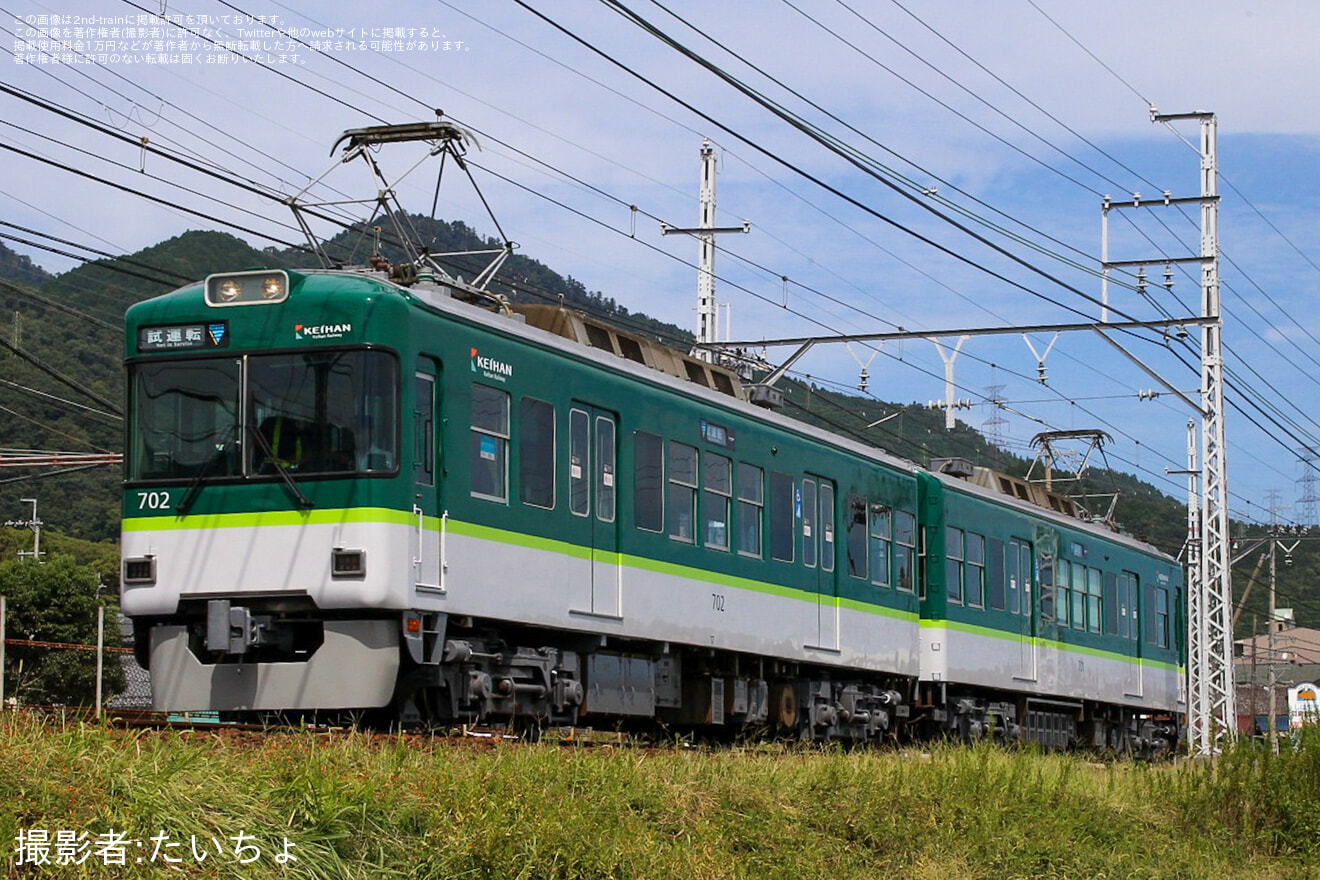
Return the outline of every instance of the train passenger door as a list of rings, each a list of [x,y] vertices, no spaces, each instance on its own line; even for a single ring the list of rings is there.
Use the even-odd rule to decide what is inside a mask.
[[[802,480],[802,541],[803,565],[816,570],[817,600],[817,637],[813,647],[837,652],[840,648],[839,631],[840,626],[836,575],[835,512],[835,492],[833,483],[824,478],[809,475]]]
[[[1009,609],[1018,633],[1018,661],[1014,678],[1034,682],[1038,677],[1037,664],[1036,622],[1037,618],[1035,559],[1031,542],[1018,538],[1011,538],[1006,549],[1006,562],[1008,574]]]
[[[574,400],[569,413],[569,512],[581,522],[579,533],[588,536],[586,565],[580,567],[571,588],[571,611],[616,618],[621,616],[622,567],[620,563],[617,506],[617,468],[618,452],[617,419],[614,413]]]
[[[1118,625],[1120,638],[1127,639],[1129,661],[1125,686],[1125,695],[1138,697],[1143,696],[1143,672],[1141,662],[1143,647],[1141,629],[1138,624],[1138,605],[1139,583],[1136,574],[1125,571],[1118,577],[1118,592],[1119,612]]]
[[[440,490],[440,463],[438,454],[439,364],[423,357],[418,361],[413,382],[413,444],[412,453],[414,489],[412,555],[414,585],[418,594],[444,595],[442,550],[445,523]]]

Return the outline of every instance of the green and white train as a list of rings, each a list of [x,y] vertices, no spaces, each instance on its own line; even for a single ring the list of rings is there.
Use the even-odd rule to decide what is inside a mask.
[[[134,620],[139,660],[150,669],[156,708],[234,713],[371,713],[401,721],[624,726],[642,722],[715,732],[770,731],[810,739],[875,740],[893,735],[954,734],[1151,751],[1175,741],[1183,707],[1182,575],[1176,559],[1075,515],[1066,499],[953,459],[930,470],[750,403],[736,375],[557,307],[514,307],[470,287],[427,277],[396,285],[384,271],[246,272],[218,275],[132,307],[127,314],[128,423],[123,521],[122,611]]]

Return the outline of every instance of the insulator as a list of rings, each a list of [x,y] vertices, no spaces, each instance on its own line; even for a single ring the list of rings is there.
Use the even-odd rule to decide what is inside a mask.
[[[1146,291],[1146,275],[1144,267],[1138,268],[1136,288],[1138,294],[1145,295]]]
[[[1173,276],[1171,264],[1166,264],[1164,270],[1164,279],[1163,284],[1166,289],[1171,291],[1173,284]]]

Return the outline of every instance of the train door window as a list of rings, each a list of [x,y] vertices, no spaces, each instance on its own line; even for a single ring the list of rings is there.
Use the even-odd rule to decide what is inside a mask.
[[[848,573],[851,577],[866,579],[868,575],[868,556],[867,505],[866,500],[857,496],[851,496],[849,500],[848,523],[846,542]]]
[[[819,523],[820,527],[821,555],[820,564],[822,571],[829,572],[834,571],[836,558],[835,498],[834,487],[832,483],[821,481],[820,486],[820,514]]]
[[[704,464],[702,510],[705,532],[705,546],[723,550],[729,550],[729,521],[732,486],[731,462],[727,457],[710,453],[703,453]]]
[[[1019,562],[1021,577],[1021,590],[1022,612],[1028,616],[1032,615],[1032,590],[1034,567],[1034,558],[1031,543],[1024,541],[1018,542]]]
[[[1020,614],[1021,610],[1020,570],[1019,547],[1019,542],[1015,539],[1010,541],[1006,559],[1007,567],[1008,609],[1011,614]]]
[[[817,560],[817,534],[816,530],[817,514],[817,487],[814,480],[804,479],[802,483],[802,512],[801,516],[802,524],[802,559],[805,567],[815,567]]]
[[[1136,614],[1137,576],[1130,572],[1125,571],[1120,574],[1118,585],[1117,616],[1117,633],[1121,639],[1135,639],[1137,635]]]
[[[585,411],[576,408],[569,411],[569,505],[571,513],[578,516],[589,516],[590,501],[589,416]]]
[[[908,512],[896,510],[893,517],[894,533],[894,541],[895,571],[898,589],[909,592],[914,590],[914,565],[916,561],[916,534],[915,517]]]
[[[945,562],[946,594],[949,602],[962,605],[963,599],[964,551],[964,531],[950,527],[945,529]]]
[[[1086,628],[1086,608],[1087,586],[1086,567],[1075,563],[1072,567],[1071,593],[1071,624],[1074,629],[1082,630]]]
[[[1170,643],[1169,610],[1169,590],[1164,587],[1156,587],[1154,591],[1154,642],[1158,647],[1165,648],[1169,647]]]
[[[793,477],[771,471],[770,480],[770,546],[772,558],[779,561],[790,562],[794,561],[794,482]]]
[[[1066,560],[1059,559],[1055,567],[1055,602],[1058,624],[1065,627],[1069,625],[1070,603],[1071,563]]]
[[[667,503],[669,522],[669,535],[672,540],[695,544],[696,498],[698,472],[696,447],[671,441],[668,445],[668,473],[669,477]]]
[[[965,543],[965,599],[969,606],[979,608],[984,607],[985,561],[985,536],[967,532]]]
[[[636,432],[634,439],[634,518],[636,527],[645,531],[662,532],[664,520],[663,491],[664,479],[663,442],[660,437],[644,432]]]
[[[519,489],[521,501],[530,506],[552,509],[555,505],[555,447],[556,443],[555,414],[553,405],[547,402],[524,397],[520,403],[520,424],[517,454],[519,465]]]
[[[737,472],[738,511],[738,550],[740,554],[762,558],[762,537],[764,502],[763,469],[740,461]]]
[[[502,502],[507,502],[507,464],[509,429],[509,393],[474,382],[472,387],[471,426],[472,438],[470,464],[471,472],[471,494],[475,497]]]
[[[1101,631],[1102,611],[1102,577],[1099,569],[1087,567],[1087,630],[1096,634]]]
[[[616,431],[613,419],[605,416],[596,416],[596,518],[602,522],[613,522],[615,518],[617,489],[616,482]]]
[[[1007,610],[1007,597],[1005,576],[1004,541],[992,537],[989,541],[989,552],[986,576],[989,596],[989,606],[992,610],[1001,611]]]
[[[434,390],[435,380],[433,376],[420,372],[415,374],[414,391],[415,400],[414,419],[414,468],[415,484],[422,486],[434,486]]]
[[[872,583],[886,587],[891,584],[891,525],[892,515],[889,507],[874,503],[869,510],[869,564]]]

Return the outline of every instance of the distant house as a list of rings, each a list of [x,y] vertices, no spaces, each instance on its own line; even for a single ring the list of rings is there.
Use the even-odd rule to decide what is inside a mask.
[[[1274,712],[1279,729],[1288,729],[1288,690],[1298,684],[1320,682],[1320,630],[1297,626],[1290,609],[1277,609],[1278,618],[1266,632],[1235,642],[1235,674],[1239,732],[1250,734],[1268,731],[1271,684],[1274,692]]]

